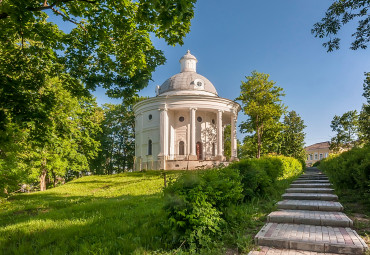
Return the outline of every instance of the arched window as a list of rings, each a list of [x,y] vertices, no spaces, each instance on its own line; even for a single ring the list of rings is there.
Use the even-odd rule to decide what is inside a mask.
[[[149,139],[148,144],[148,155],[152,155],[152,140]]]
[[[179,143],[179,155],[185,155],[184,147],[184,143],[185,142],[181,141]]]

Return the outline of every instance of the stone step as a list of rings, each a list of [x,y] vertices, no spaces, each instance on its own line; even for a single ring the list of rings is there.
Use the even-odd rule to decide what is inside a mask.
[[[298,224],[289,224],[267,223],[259,232],[256,236],[255,239],[256,244],[262,246],[268,246],[278,248],[298,250],[303,250],[317,252],[321,252],[345,254],[363,254],[367,248],[367,246],[360,236],[355,231],[350,228],[323,226],[317,226]]]
[[[314,180],[309,179],[305,180],[297,180],[293,181],[293,184],[311,183],[309,184],[313,183],[329,183],[329,181],[327,180]]]
[[[324,253],[308,251],[296,250],[285,249],[281,249],[270,247],[262,246],[259,251],[252,251],[247,254],[250,255],[338,255],[338,253]]]
[[[297,200],[312,200],[331,201],[338,201],[338,196],[333,194],[319,193],[286,193],[282,195],[283,200],[284,199]]]
[[[284,200],[277,203],[277,205],[278,209],[297,210],[301,210],[320,211],[343,211],[343,207],[339,202],[329,201],[307,200]]]
[[[287,190],[286,188],[286,193],[323,193],[332,194],[334,193],[334,189],[328,188],[288,188]]]
[[[303,224],[323,226],[348,227],[352,227],[353,223],[351,219],[347,217],[344,213],[340,212],[311,211],[301,210],[283,210],[279,211],[275,211],[269,214],[267,218],[268,222],[281,223],[299,224]]]
[[[301,183],[297,184],[291,184],[290,187],[293,188],[324,188],[331,187],[331,184],[329,183]]]
[[[316,179],[321,180],[329,180],[329,178],[325,176],[301,176],[296,179],[298,180],[302,180],[311,179],[318,180]]]

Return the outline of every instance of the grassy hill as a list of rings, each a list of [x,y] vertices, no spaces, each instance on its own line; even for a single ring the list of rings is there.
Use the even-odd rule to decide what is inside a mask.
[[[163,176],[158,172],[134,173],[128,173],[105,176],[89,176],[78,179],[59,187],[42,192],[16,195],[7,201],[2,201],[0,205],[0,254],[7,254],[136,254],[140,254],[164,248],[162,223],[166,220],[162,208],[162,189],[164,185]],[[174,177],[178,172],[169,172],[166,177]]]

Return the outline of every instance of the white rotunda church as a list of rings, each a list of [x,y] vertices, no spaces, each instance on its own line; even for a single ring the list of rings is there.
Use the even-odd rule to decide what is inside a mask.
[[[240,105],[232,100],[219,97],[213,84],[206,78],[196,72],[197,59],[188,51],[180,60],[181,72],[173,76],[156,88],[156,96],[142,101],[134,105],[135,121],[135,170],[152,169],[177,170],[214,167],[221,163],[226,163],[237,159],[236,123]],[[231,157],[227,162],[224,153],[224,142],[223,133],[226,125],[231,125]]]

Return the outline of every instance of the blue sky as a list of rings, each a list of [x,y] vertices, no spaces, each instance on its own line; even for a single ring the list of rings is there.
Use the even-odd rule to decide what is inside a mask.
[[[363,50],[353,51],[349,49],[351,39],[350,35],[354,32],[355,24],[346,25],[340,33],[342,40],[342,46],[339,51],[328,53],[322,46],[323,40],[315,38],[310,32],[313,24],[321,19],[332,2],[331,0],[282,0],[256,1],[238,0],[221,1],[199,0],[195,9],[195,16],[192,21],[191,32],[186,36],[183,46],[167,46],[163,40],[153,38],[154,43],[157,48],[163,50],[167,59],[166,64],[158,68],[153,75],[153,80],[146,89],[139,93],[144,96],[155,96],[155,86],[160,85],[168,78],[180,71],[179,59],[189,50],[198,58],[197,72],[208,78],[216,86],[219,96],[231,99],[235,99],[239,94],[241,81],[254,70],[270,74],[270,79],[274,80],[277,86],[282,87],[287,95],[282,99],[289,110],[295,110],[303,119],[306,126],[306,145],[329,140],[333,135],[330,128],[330,123],[334,115],[340,115],[349,110],[360,109],[365,100],[363,96],[363,73],[370,70],[370,51]],[[110,102],[119,102],[106,97],[103,90],[97,90],[95,94],[99,104]],[[240,111],[238,123],[245,120],[245,116]],[[238,138],[242,139],[243,135],[238,132]]]

